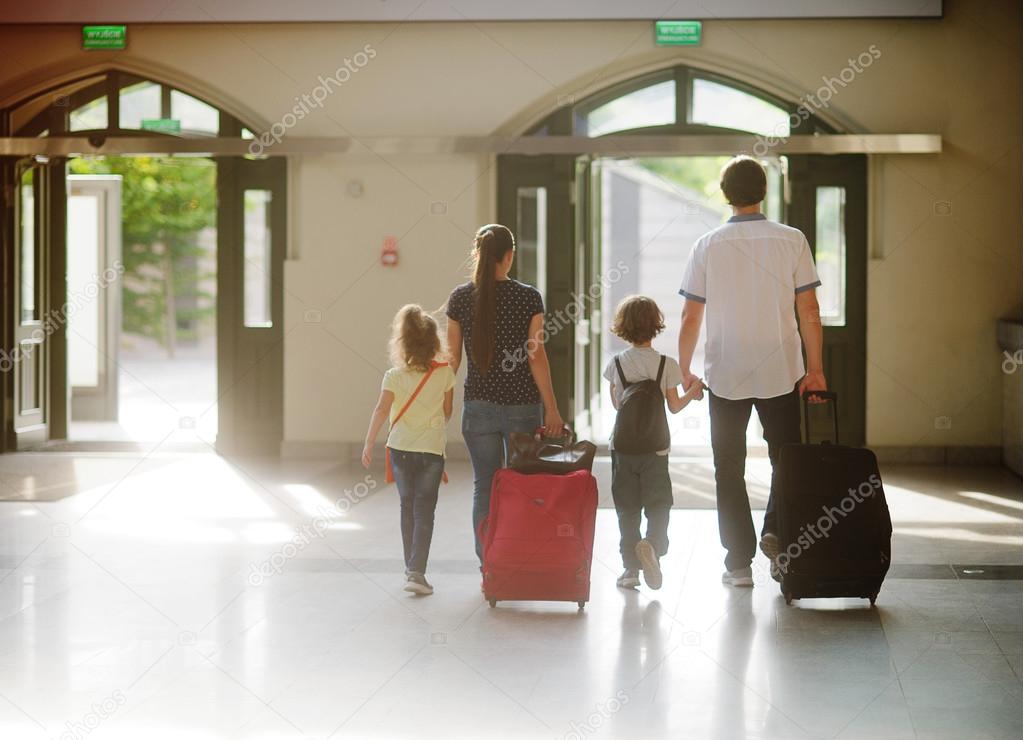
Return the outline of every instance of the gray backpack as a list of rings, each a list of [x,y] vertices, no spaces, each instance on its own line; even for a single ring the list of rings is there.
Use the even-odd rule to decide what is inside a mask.
[[[627,382],[618,357],[614,360],[623,390],[612,435],[612,443],[614,451],[629,454],[651,453],[670,448],[670,435],[665,408],[665,401],[661,386],[666,358],[662,354],[656,380],[648,379],[631,383]]]

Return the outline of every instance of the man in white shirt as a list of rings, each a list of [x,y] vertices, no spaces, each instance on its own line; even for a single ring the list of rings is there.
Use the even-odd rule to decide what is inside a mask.
[[[720,539],[727,552],[723,582],[735,586],[753,586],[751,565],[757,542],[745,483],[746,431],[751,411],[755,406],[763,428],[773,469],[782,445],[800,441],[800,396],[810,390],[827,390],[822,361],[823,335],[815,289],[820,285],[807,239],[799,230],[767,220],[759,209],[766,193],[766,174],[757,160],[739,155],[721,170],[721,188],[735,214],[724,224],[699,238],[690,255],[679,293],[685,298],[679,340],[679,361],[686,389],[697,380],[690,368],[702,321],[706,314],[705,377],[710,390],[711,438],[715,468],[717,505]],[[773,563],[779,553],[773,491],[766,509],[760,547]],[[807,359],[805,368],[799,340],[803,341]]]

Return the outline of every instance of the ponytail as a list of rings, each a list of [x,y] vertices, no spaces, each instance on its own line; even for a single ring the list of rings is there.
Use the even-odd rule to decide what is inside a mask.
[[[475,261],[473,280],[475,299],[471,348],[471,357],[480,374],[485,376],[493,364],[496,345],[496,267],[514,247],[514,238],[511,231],[505,226],[497,224],[489,224],[480,228],[475,236],[473,252]]]
[[[424,372],[430,369],[430,365],[442,350],[437,321],[418,304],[408,304],[401,308],[393,320],[390,350],[392,364],[396,367],[402,367]]]

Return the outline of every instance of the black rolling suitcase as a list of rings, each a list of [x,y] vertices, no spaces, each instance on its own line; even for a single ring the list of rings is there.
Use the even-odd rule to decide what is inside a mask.
[[[876,457],[871,450],[838,445],[837,393],[811,392],[807,394],[827,400],[828,404],[810,404],[803,400],[806,443],[785,445],[781,450],[775,477],[775,491],[780,551],[776,563],[781,573],[781,590],[788,605],[792,599],[828,597],[856,597],[869,599],[873,606],[890,565],[892,524],[883,489]],[[834,421],[834,442],[810,443],[810,406],[820,409],[830,407]]]

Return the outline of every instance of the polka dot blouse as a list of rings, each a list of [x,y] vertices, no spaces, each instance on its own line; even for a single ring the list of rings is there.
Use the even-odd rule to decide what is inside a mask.
[[[472,358],[475,288],[471,282],[459,286],[449,295],[446,316],[460,323],[468,366],[464,396],[466,400],[482,400],[504,405],[517,405],[539,403],[541,398],[528,364],[527,345],[529,324],[533,316],[544,313],[543,300],[538,290],[531,286],[510,279],[496,282],[496,339],[494,360],[486,375],[480,373]]]

